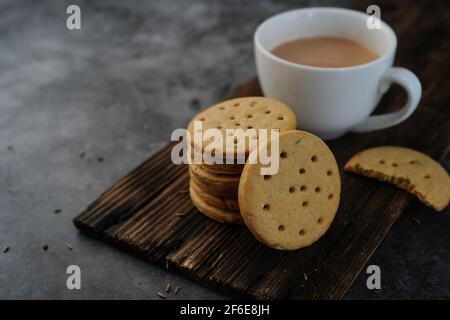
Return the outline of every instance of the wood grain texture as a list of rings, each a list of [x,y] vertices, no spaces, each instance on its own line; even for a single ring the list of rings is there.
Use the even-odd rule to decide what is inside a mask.
[[[245,227],[223,225],[210,220],[196,211],[189,198],[187,166],[171,164],[170,155],[172,144],[168,145],[105,191],[102,195],[74,220],[75,225],[81,230],[123,250],[182,274],[206,286],[233,297],[281,299],[339,299],[343,297],[369,258],[412,198],[409,194],[390,185],[341,171],[342,183],[341,205],[331,228],[319,241],[310,247],[292,252],[283,252],[266,247],[254,239]],[[387,144],[414,148],[440,160],[448,155],[450,136],[448,78],[445,72],[450,69],[449,38],[449,5],[442,2],[381,1],[382,19],[389,23],[398,34],[399,42],[397,65],[409,68],[417,74],[423,85],[423,98],[417,111],[405,123],[386,130],[362,134],[350,134],[329,143],[340,167],[355,153],[366,148]],[[404,103],[404,92],[394,87],[383,98],[377,112],[393,111]],[[257,79],[253,79],[237,91],[234,97],[262,95]],[[369,2],[355,2],[355,8],[365,11]]]

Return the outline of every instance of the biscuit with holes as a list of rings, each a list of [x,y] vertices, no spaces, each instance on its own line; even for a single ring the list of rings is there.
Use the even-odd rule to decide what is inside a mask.
[[[195,176],[197,180],[202,181],[204,185],[209,186],[215,189],[220,190],[234,192],[236,195],[237,193],[239,183],[240,175],[220,174],[214,174],[205,170],[199,165],[191,164],[193,165],[189,165],[189,171],[191,176]]]
[[[315,135],[302,131],[293,130],[281,134],[279,138],[280,156],[279,169],[276,174],[264,176],[260,174],[261,163],[253,164],[247,163],[244,168],[239,185],[239,205],[244,222],[257,239],[271,247],[284,250],[293,250],[308,246],[315,242],[327,231],[333,220],[339,205],[341,185],[338,167],[335,159],[331,151],[323,141]],[[258,146],[264,149],[268,144]]]
[[[219,209],[223,209],[237,211],[239,212],[238,202],[237,200],[237,196],[236,194],[236,198],[226,198],[218,197],[209,193],[208,189],[204,189],[196,184],[193,180],[190,180],[190,187],[192,187],[196,193],[196,194],[200,195],[203,201],[207,204],[211,206],[215,207]]]
[[[445,169],[437,162],[428,156],[418,151],[402,147],[388,146],[382,146],[369,149],[360,152],[353,156],[345,165],[345,170],[357,173],[383,181],[391,183],[413,194],[422,202],[438,211],[442,210],[448,205],[450,196],[450,181],[449,176]]]
[[[281,133],[286,130],[291,130],[296,128],[296,117],[293,111],[286,105],[276,100],[264,97],[245,97],[225,101],[210,107],[193,118],[187,127],[191,137],[191,142],[192,146],[204,150],[212,141],[203,141],[198,144],[194,144],[194,121],[201,121],[203,131],[213,128],[219,129],[224,137],[226,137],[226,129],[254,129],[258,132],[259,129],[279,129]],[[222,146],[217,149],[215,154],[225,157],[240,158],[246,157],[249,153],[250,149],[247,138],[247,142],[242,153],[237,154],[236,149],[225,153],[225,140]],[[253,136],[257,143],[258,136]]]
[[[191,199],[195,207],[202,213],[208,217],[218,222],[225,223],[242,224],[242,218],[239,212],[230,210],[219,209],[209,205],[204,202],[202,198],[198,195],[190,183],[189,191]]]

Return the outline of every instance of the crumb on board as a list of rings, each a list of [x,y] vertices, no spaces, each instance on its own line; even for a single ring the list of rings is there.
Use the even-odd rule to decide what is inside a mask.
[[[422,221],[419,219],[415,217],[412,217],[412,221],[417,224],[421,224]]]
[[[157,291],[157,296],[161,299],[166,299],[167,298],[166,295],[162,294],[164,293],[158,292]]]
[[[186,213],[176,213],[175,216],[180,217],[186,216]]]

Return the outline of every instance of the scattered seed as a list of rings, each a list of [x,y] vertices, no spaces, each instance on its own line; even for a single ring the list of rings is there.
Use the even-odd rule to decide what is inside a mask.
[[[61,213],[62,210],[60,209],[56,209],[53,211],[56,215],[57,214]]]
[[[180,287],[177,286],[174,291],[175,295],[176,293],[177,295],[180,290]]]
[[[421,224],[422,221],[419,219],[415,217],[410,218],[413,219],[411,220],[417,224]]]
[[[165,266],[168,271],[169,268],[169,262],[167,259],[166,262]]]
[[[48,246],[47,244],[46,244],[42,247],[44,251],[47,251],[49,247]]]
[[[165,292],[168,293],[170,293],[171,285],[168,283],[165,288]]]
[[[192,99],[191,99],[190,103],[190,107],[195,110],[199,110],[200,108],[200,100],[198,98],[194,98]]]
[[[86,154],[86,152],[82,149],[80,149],[79,157],[80,156],[82,158],[84,158]]]
[[[305,273],[303,273],[303,276],[305,280],[308,280],[308,275]]]
[[[98,157],[97,160],[99,162],[103,162],[104,160],[104,158],[102,157]]]
[[[3,253],[7,253],[10,249],[10,248],[7,244],[5,247],[4,245],[3,252]]]
[[[166,295],[162,294],[164,293],[158,292],[157,291],[157,296],[161,299],[166,299],[167,298]]]
[[[212,269],[216,267],[216,266],[222,258],[224,254],[224,252],[221,252],[217,259],[215,259],[215,260],[211,265],[211,267]]]
[[[73,250],[73,248],[70,244],[66,243],[66,248],[69,250]]]
[[[408,288],[403,281],[399,280],[398,280],[401,285],[406,289]]]

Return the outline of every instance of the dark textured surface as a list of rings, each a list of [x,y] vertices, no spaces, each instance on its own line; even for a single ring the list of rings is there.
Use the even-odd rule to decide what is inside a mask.
[[[225,1],[104,1],[76,2],[82,7],[82,31],[68,31],[65,27],[65,11],[68,1],[0,1],[0,42],[2,49],[0,58],[0,246],[8,245],[12,248],[7,254],[0,253],[0,298],[156,298],[155,292],[163,290],[167,282],[183,287],[178,297],[200,299],[221,297],[188,281],[105,246],[78,233],[70,220],[111,184],[164,145],[173,129],[184,125],[197,110],[224,97],[254,73],[251,38],[253,30],[260,21],[277,12],[300,6],[304,1],[258,1],[257,7],[249,2]],[[438,214],[415,202],[397,222],[370,262],[381,266],[382,291],[367,291],[363,272],[346,298],[448,298],[450,278],[449,211]],[[78,264],[82,270],[82,291],[67,291],[65,268],[70,264]],[[64,243],[70,243],[75,250],[67,250]],[[86,150],[86,157],[80,157],[80,149]],[[61,214],[52,212],[61,207]],[[48,252],[41,248],[48,243]]]

